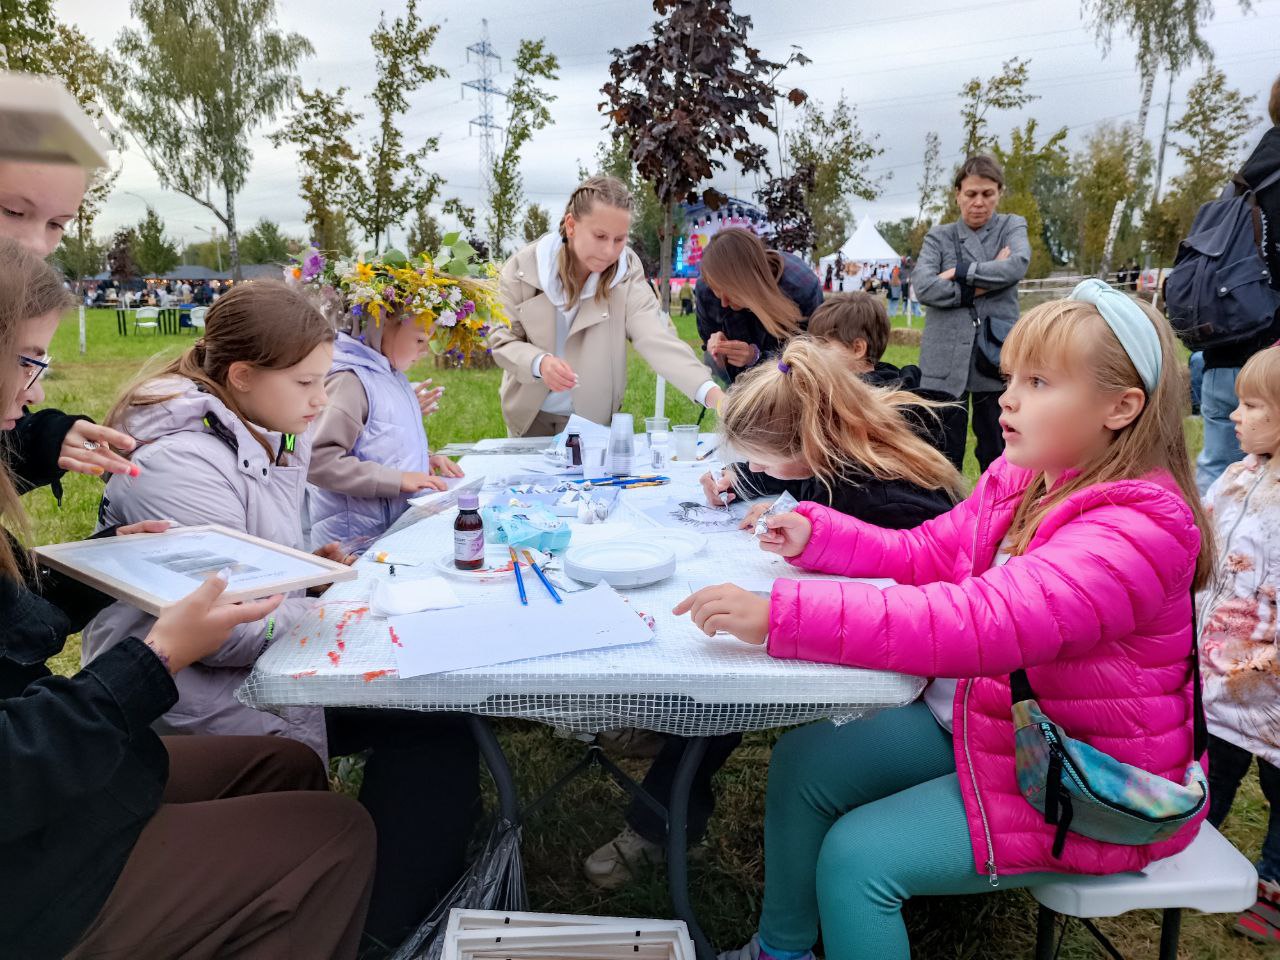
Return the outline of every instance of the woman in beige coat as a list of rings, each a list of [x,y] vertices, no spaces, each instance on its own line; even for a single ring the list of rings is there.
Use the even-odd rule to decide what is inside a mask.
[[[692,399],[714,409],[723,395],[689,345],[680,339],[647,284],[639,258],[626,247],[634,201],[625,186],[615,178],[602,176],[585,180],[570,197],[558,233],[550,233],[523,248],[504,264],[500,279],[501,297],[512,326],[495,328],[488,338],[493,355],[504,372],[500,392],[504,418],[510,436],[551,436],[562,430],[572,412],[605,425],[620,408],[626,387],[628,339],[655,371]]]

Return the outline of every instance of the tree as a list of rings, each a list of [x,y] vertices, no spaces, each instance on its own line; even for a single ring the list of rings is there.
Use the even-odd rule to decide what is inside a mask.
[[[1183,171],[1171,180],[1169,193],[1148,214],[1148,236],[1152,251],[1164,263],[1172,262],[1180,240],[1188,234],[1195,215],[1201,205],[1217,195],[1238,167],[1244,137],[1257,121],[1249,110],[1255,98],[1226,86],[1226,75],[1211,64],[1189,89],[1184,114],[1169,130],[1183,139],[1174,142],[1174,149],[1183,162]]]
[[[815,174],[813,167],[802,163],[789,175],[770,178],[755,195],[765,209],[766,215],[773,229],[765,240],[774,249],[807,255],[813,251],[815,240],[815,225],[808,198],[814,188]]]
[[[526,208],[525,215],[522,225],[522,234],[526,243],[532,243],[550,231],[550,216],[546,208],[532,203]]]
[[[889,245],[898,253],[904,256],[913,254],[918,249],[912,246],[916,223],[916,218],[908,216],[892,221],[878,221],[875,225],[877,230]]]
[[[543,129],[552,122],[548,104],[558,98],[537,85],[537,80],[556,81],[559,63],[555,55],[545,50],[545,40],[521,40],[515,60],[514,79],[507,94],[508,112],[501,150],[495,157],[490,171],[489,214],[486,224],[493,250],[500,256],[505,255],[508,238],[515,234],[520,211],[524,204],[522,176],[519,167],[521,153],[535,131]]]
[[[281,235],[278,224],[264,217],[259,220],[254,229],[244,236],[241,243],[241,254],[243,262],[257,264],[283,264],[301,249],[303,245],[301,241]]]
[[[106,262],[106,247],[89,232],[80,229],[79,221],[67,232],[59,246],[53,254],[53,258],[61,268],[67,279],[79,286],[84,279],[91,277],[103,270]]]
[[[1076,153],[1072,161],[1074,212],[1077,233],[1075,263],[1083,274],[1099,273],[1116,199],[1145,192],[1150,169],[1150,146],[1143,143],[1144,160],[1137,166],[1138,181],[1131,180],[1128,152],[1135,138],[1131,129],[1110,123],[1101,125],[1086,139],[1083,149]],[[1123,259],[1135,258],[1140,251],[1137,233],[1126,217],[1117,232],[1113,253]]]
[[[1070,158],[1064,144],[1068,131],[1064,125],[1041,144],[1036,144],[1037,120],[1029,119],[1022,128],[1015,127],[1010,135],[1010,145],[1007,150],[997,143],[992,150],[1005,170],[1005,191],[999,207],[1004,212],[1021,215],[1027,222],[1028,237],[1032,255],[1026,276],[1034,278],[1047,276],[1053,265],[1053,258],[1045,241],[1043,221],[1039,202],[1038,177],[1045,172],[1065,176],[1069,170]]]
[[[48,44],[57,27],[57,20],[54,14],[52,0],[0,0],[0,69],[42,74],[48,72]]]
[[[157,277],[171,270],[178,262],[178,251],[173,242],[165,236],[163,222],[153,207],[148,204],[145,216],[133,230],[134,238],[132,249],[133,258],[141,275],[150,278]]]
[[[960,95],[963,101],[961,111],[964,139],[963,153],[966,157],[991,150],[996,140],[988,133],[988,114],[992,111],[1012,110],[1038,99],[1037,95],[1028,93],[1025,88],[1029,79],[1027,59],[1015,57],[1004,62],[1000,73],[984,81],[976,76],[961,87]]]
[[[138,238],[133,228],[122,228],[114,234],[106,254],[107,268],[113,281],[123,286],[141,274],[136,261],[134,253]]]
[[[751,141],[746,123],[773,130],[768,111],[779,93],[768,77],[783,65],[765,58],[748,41],[751,19],[733,12],[730,0],[653,0],[659,19],[651,26],[651,41],[611,51],[610,80],[601,88],[615,136],[628,136],[637,175],[652,184],[664,211],[660,235],[660,290],[664,310],[669,309],[672,236],[676,203],[697,198],[700,186],[718,170],[727,169],[724,158],[732,158],[744,174],[766,170],[766,148]],[[700,192],[707,205],[718,209],[725,196],[712,188]],[[804,92],[792,89],[787,98],[797,105],[805,100]]]
[[[361,115],[347,109],[344,98],[348,88],[340,87],[332,94],[319,89],[299,92],[300,107],[283,128],[269,135],[276,148],[289,143],[297,148],[301,173],[301,195],[307,206],[304,218],[311,230],[311,240],[323,251],[347,253],[351,251],[345,214],[341,211],[341,199],[348,186],[356,179],[359,156],[352,145],[352,132]]]
[[[926,132],[922,174],[917,186],[919,193],[919,202],[913,225],[917,225],[942,212],[946,208],[944,175],[940,158],[941,148],[939,135],[933,131]]]
[[[351,216],[378,251],[389,228],[401,222],[410,211],[432,204],[444,183],[439,174],[425,171],[425,159],[438,148],[439,137],[429,137],[418,149],[406,149],[400,121],[409,108],[408,95],[427,83],[448,75],[444,69],[429,62],[428,56],[440,29],[439,24],[420,25],[416,0],[409,0],[405,14],[388,24],[384,14],[370,38],[373,47],[377,78],[372,96],[379,123],[376,139],[363,150],[363,171],[350,177],[347,190]]]
[[[112,65],[111,103],[164,187],[175,190],[209,210],[227,231],[232,275],[241,278],[235,199],[243,186],[253,157],[248,140],[255,130],[290,102],[298,87],[296,69],[302,58],[314,52],[310,42],[300,35],[277,31],[275,0],[132,0],[131,13],[136,25],[120,32]],[[221,192],[221,202],[211,199],[214,188]]]
[[[413,222],[409,226],[406,239],[406,251],[411,257],[421,253],[429,253],[434,256],[441,246],[443,235],[439,222],[423,204],[415,209]]]
[[[842,94],[828,115],[824,113],[821,104],[811,101],[805,103],[799,124],[787,137],[787,149],[793,169],[809,168],[813,173],[803,194],[812,220],[814,239],[810,252],[823,256],[838,248],[848,236],[851,217],[848,203],[850,196],[872,201],[880,194],[880,183],[870,175],[868,163],[884,151],[876,145],[877,136],[864,134],[858,122],[855,109]]]
[[[216,237],[210,239],[186,244],[181,251],[180,258],[182,264],[201,266],[213,270],[220,270],[222,265],[222,240]]]
[[[1175,3],[1168,0],[1082,0],[1082,12],[1091,23],[1104,55],[1108,55],[1115,30],[1122,29],[1138,45],[1137,64],[1142,81],[1140,106],[1133,141],[1128,152],[1129,160],[1128,181],[1139,181],[1137,170],[1143,151],[1137,147],[1143,140],[1152,97],[1155,75],[1161,67],[1176,75],[1197,56],[1208,59],[1213,53],[1200,31],[1214,13],[1214,0],[1181,0]],[[1101,276],[1109,272],[1115,243],[1129,198],[1121,195],[1114,206],[1099,267]],[[1237,0],[1242,10],[1248,13],[1252,8],[1252,0]]]

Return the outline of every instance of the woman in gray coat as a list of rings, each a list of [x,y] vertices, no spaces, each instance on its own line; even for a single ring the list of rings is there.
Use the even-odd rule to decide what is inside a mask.
[[[916,297],[927,309],[919,363],[922,373],[921,388],[958,400],[959,407],[944,414],[947,457],[961,469],[968,430],[968,405],[972,401],[977,460],[983,472],[1002,453],[1004,445],[999,421],[999,399],[1004,384],[992,372],[983,370],[977,342],[980,326],[988,319],[995,338],[1001,343],[1019,316],[1018,287],[1031,261],[1026,222],[1021,216],[996,212],[1005,181],[1000,163],[986,154],[969,157],[956,173],[955,185],[961,220],[932,227],[926,237],[911,278]]]

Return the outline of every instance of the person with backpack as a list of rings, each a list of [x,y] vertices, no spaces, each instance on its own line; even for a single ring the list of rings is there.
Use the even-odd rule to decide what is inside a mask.
[[[1246,361],[1255,353],[1280,339],[1280,76],[1269,92],[1269,113],[1272,124],[1232,181],[1233,194],[1202,206],[1187,237],[1181,242],[1176,262],[1166,282],[1166,309],[1171,323],[1190,350],[1203,349],[1204,371],[1199,402],[1205,440],[1197,460],[1197,486],[1202,496],[1227,467],[1243,457],[1230,416],[1238,404],[1234,385]],[[1245,282],[1241,263],[1255,261],[1260,269],[1247,272],[1254,282]]]

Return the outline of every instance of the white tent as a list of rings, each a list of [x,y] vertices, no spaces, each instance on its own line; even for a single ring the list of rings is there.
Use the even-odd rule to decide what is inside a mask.
[[[864,215],[854,233],[847,239],[838,252],[842,257],[847,270],[852,268],[855,275],[864,274],[872,267],[884,264],[890,265],[900,263],[901,255],[894,251],[876,228],[869,215]],[[836,263],[837,253],[820,258],[818,272],[820,277],[825,278],[827,265]]]

